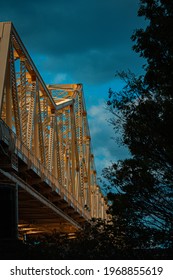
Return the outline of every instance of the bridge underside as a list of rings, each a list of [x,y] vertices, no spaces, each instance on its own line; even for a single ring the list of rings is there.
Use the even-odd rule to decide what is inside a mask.
[[[23,235],[23,233],[30,234],[45,233],[45,232],[49,233],[56,232],[54,231],[61,233],[72,233],[76,232],[77,228],[61,216],[56,213],[50,208],[41,202],[36,199],[25,191],[19,189],[19,227],[18,225],[19,234]],[[66,211],[70,213],[70,209]]]
[[[13,198],[16,202],[14,206],[14,202],[11,211],[17,213],[16,222],[15,226],[18,228],[11,230],[16,231],[16,236],[23,238],[25,234],[37,234],[58,232],[61,233],[66,233],[68,234],[76,232],[78,229],[82,228],[82,224],[84,221],[77,212],[75,213],[74,209],[65,202],[57,197],[57,203],[52,203],[46,198],[39,199],[35,197],[36,192],[34,190],[33,195],[31,189],[29,193],[26,189],[19,186],[16,189],[16,184],[13,183],[12,180],[9,180],[5,177],[4,174],[0,173],[1,186],[0,184],[0,195],[1,193],[1,189],[4,189],[4,187],[10,191]],[[0,216],[5,216],[5,219],[8,220],[8,212],[3,206],[3,212],[1,212]],[[5,201],[6,207],[10,208],[9,201]],[[15,236],[11,236],[9,231],[9,236],[5,235],[10,238]],[[68,219],[66,218],[68,214]],[[64,209],[64,211],[61,210]]]
[[[18,190],[18,229],[17,227],[18,235],[19,237],[23,238],[25,234],[28,235],[35,234],[54,233],[52,232],[66,233],[68,234],[73,233],[77,231],[77,227],[76,227],[69,221],[68,221],[50,208],[48,204],[47,206],[28,193],[28,192],[19,187]]]
[[[35,234],[40,234],[56,232],[71,234],[82,228],[82,225],[87,219],[81,215],[80,211],[71,203],[67,197],[59,194],[48,185],[43,178],[39,177],[34,171],[33,169],[19,159],[19,172],[16,172],[9,160],[9,156],[4,154],[5,148],[1,141],[0,154],[1,159],[0,164],[0,191],[1,221],[6,220],[8,224],[9,219],[13,219],[11,227],[7,235],[6,228],[4,235],[8,238],[14,237],[14,235],[18,236],[22,238],[26,235]],[[5,197],[10,197],[10,199],[4,199],[3,191],[5,191]]]

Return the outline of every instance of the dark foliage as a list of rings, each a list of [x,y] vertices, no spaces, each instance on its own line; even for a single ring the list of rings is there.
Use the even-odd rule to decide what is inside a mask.
[[[130,242],[128,247],[124,247],[124,243],[123,238],[131,242],[130,236],[124,234],[122,230],[123,224],[117,227],[113,222],[107,223],[99,219],[90,221],[92,223],[84,225],[84,230],[77,233],[75,238],[71,239],[66,235],[64,235],[54,232],[54,233],[36,237],[31,237],[26,240],[25,243],[21,241],[4,241],[0,243],[0,259],[7,260],[7,259],[30,260],[98,260],[135,259],[171,259],[173,251],[169,249],[144,249],[146,248],[138,249],[137,247],[135,250]],[[143,231],[139,228],[143,235],[148,235],[147,231]],[[135,242],[137,242],[137,235]]]
[[[129,246],[129,241],[132,245],[132,248],[172,248],[173,244],[173,129],[173,35],[172,31],[173,13],[173,2],[170,0],[140,0],[141,4],[138,13],[139,16],[143,16],[147,19],[148,25],[145,30],[143,29],[138,30],[133,34],[132,39],[135,43],[133,49],[146,59],[146,65],[144,65],[145,75],[137,77],[132,72],[116,74],[125,81],[125,87],[119,92],[115,92],[110,89],[109,94],[108,106],[113,115],[112,123],[115,128],[122,131],[122,143],[128,147],[131,154],[131,158],[119,162],[107,168],[103,172],[103,176],[108,180],[110,185],[116,189],[116,193],[112,194],[108,196],[112,203],[110,210],[118,226],[121,225],[120,235],[124,241],[124,246]]]
[[[145,83],[147,84],[149,89],[157,90],[167,96],[172,96],[173,79],[170,78],[173,74],[173,38],[172,34],[173,16],[173,4],[171,0],[141,0],[141,5],[139,10],[138,15],[146,18],[149,23],[145,30],[141,29],[136,31],[132,36],[132,40],[136,42],[133,48],[137,52],[143,57],[147,59],[147,63],[145,66],[146,73],[145,76]]]

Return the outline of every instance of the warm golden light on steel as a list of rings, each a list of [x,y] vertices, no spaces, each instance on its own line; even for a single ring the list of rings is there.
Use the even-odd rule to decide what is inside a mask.
[[[8,22],[0,23],[0,138],[4,148],[3,161],[0,165],[0,169],[1,177],[13,182],[19,186],[19,224],[23,224],[23,231],[35,232],[35,225],[38,229],[38,232],[56,229],[59,231],[72,232],[76,229],[81,227],[82,223],[94,217],[106,219],[106,203],[100,189],[97,185],[94,158],[91,148],[91,138],[88,124],[82,84],[52,85],[45,85],[45,84],[16,31],[12,23]],[[8,155],[5,154],[6,150]]]

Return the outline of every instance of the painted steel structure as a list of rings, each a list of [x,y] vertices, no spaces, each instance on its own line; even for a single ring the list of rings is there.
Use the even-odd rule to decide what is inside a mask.
[[[0,184],[4,186],[5,184],[17,187],[18,213],[18,224],[19,232],[30,233],[50,231],[54,229],[64,232],[72,232],[81,227],[83,222],[88,220],[93,217],[106,219],[106,212],[107,206],[104,198],[96,181],[96,174],[94,160],[94,156],[91,150],[91,140],[88,123],[82,84],[52,85],[46,86],[14,27],[11,22],[2,22],[0,25],[0,159]]]

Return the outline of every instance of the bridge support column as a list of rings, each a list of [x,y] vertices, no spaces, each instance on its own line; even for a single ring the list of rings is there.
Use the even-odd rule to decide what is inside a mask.
[[[0,240],[8,240],[6,239],[14,240],[18,238],[18,186],[13,184],[4,184],[0,183]]]

